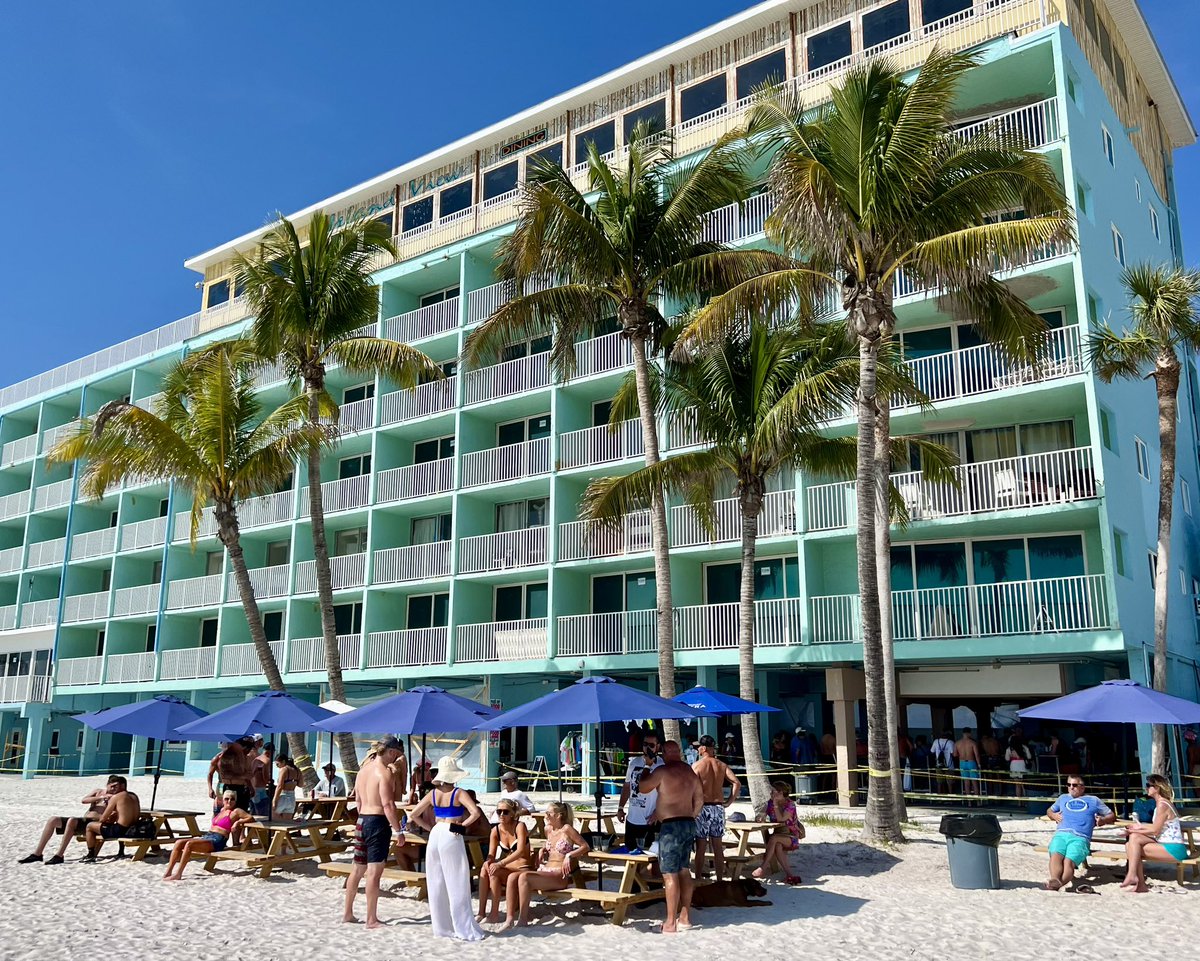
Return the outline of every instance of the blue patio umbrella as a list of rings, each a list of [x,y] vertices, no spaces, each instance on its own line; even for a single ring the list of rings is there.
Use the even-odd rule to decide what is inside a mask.
[[[158,741],[158,755],[153,784],[151,808],[155,806],[160,777],[164,745],[168,741],[185,739],[178,736],[178,729],[181,725],[207,717],[207,713],[173,695],[163,694],[150,699],[75,716],[75,720],[94,730],[153,738]]]
[[[714,716],[738,715],[756,713],[779,712],[779,708],[763,705],[702,686],[696,686],[675,696],[672,700],[680,704],[697,709]]]
[[[338,716],[329,711],[282,691],[269,690],[196,721],[181,726],[178,731],[181,739],[190,741],[219,740],[256,734],[272,735],[308,731],[314,722]]]
[[[474,730],[499,730],[513,727],[574,725],[588,723],[595,725],[596,789],[595,797],[597,814],[601,811],[603,791],[599,776],[600,742],[600,723],[642,718],[673,719],[689,719],[700,716],[711,716],[712,712],[682,704],[621,684],[606,676],[593,676],[579,679],[573,684],[477,724]]]

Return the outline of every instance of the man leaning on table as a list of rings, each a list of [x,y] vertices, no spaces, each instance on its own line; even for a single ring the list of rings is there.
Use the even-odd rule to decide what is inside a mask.
[[[336,774],[336,765],[332,762],[328,762],[323,769],[324,777],[319,780],[314,789],[313,797],[318,798],[326,798],[331,797],[342,798],[346,796],[346,785],[344,780]]]
[[[1045,885],[1046,890],[1056,891],[1072,883],[1076,869],[1087,859],[1094,829],[1099,826],[1113,824],[1117,816],[1099,798],[1085,793],[1085,785],[1081,775],[1069,775],[1067,781],[1068,793],[1061,796],[1048,809],[1047,816],[1057,823],[1058,827],[1049,844],[1050,862],[1050,876]],[[1088,885],[1076,885],[1073,890],[1082,893],[1093,893]]]

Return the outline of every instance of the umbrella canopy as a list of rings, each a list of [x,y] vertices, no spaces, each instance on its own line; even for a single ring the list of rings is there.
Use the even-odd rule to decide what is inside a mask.
[[[404,735],[470,731],[483,720],[493,717],[497,713],[488,706],[446,691],[437,686],[419,686],[410,690],[391,696],[354,710],[316,722],[311,726],[320,731],[361,733],[366,732],[385,732]]]
[[[178,732],[180,739],[192,741],[205,740],[217,740],[261,733],[268,735],[290,732],[301,732],[309,730],[313,722],[335,716],[329,711],[284,692],[272,690],[260,693],[247,700],[182,726]]]
[[[148,737],[163,741],[186,740],[177,735],[177,730],[180,726],[207,717],[206,712],[173,695],[163,694],[147,700],[78,715],[74,719],[94,730]]]
[[[673,697],[673,701],[715,716],[739,715],[757,713],[779,712],[779,708],[763,705],[731,695],[725,694],[703,686],[697,686]]]
[[[1104,681],[1097,686],[1073,693],[1018,712],[1022,717],[1100,723],[1144,723],[1178,725],[1200,723],[1200,704],[1160,692],[1131,680]]]

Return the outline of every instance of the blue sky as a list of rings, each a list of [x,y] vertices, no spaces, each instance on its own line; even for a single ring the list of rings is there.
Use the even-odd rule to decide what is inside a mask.
[[[0,129],[7,131],[0,166],[9,227],[0,234],[0,384],[11,383],[193,312],[198,305],[197,275],[182,268],[185,259],[262,224],[271,211],[299,209],[702,28],[749,5],[748,0],[609,0],[603,5],[533,2],[510,4],[464,0],[451,7],[364,1],[339,7],[307,0],[267,3],[136,0],[112,4],[65,2],[5,4],[0,43]],[[1141,0],[1194,119],[1200,123],[1200,70],[1194,54],[1200,35],[1196,16],[1181,16],[1182,0]],[[1176,155],[1187,260],[1200,264],[1200,147]]]

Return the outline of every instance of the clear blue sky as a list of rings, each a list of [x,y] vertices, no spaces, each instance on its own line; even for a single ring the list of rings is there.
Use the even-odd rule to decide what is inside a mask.
[[[750,5],[748,0],[610,0],[601,6],[532,0],[511,4],[466,0],[451,5],[362,2],[339,5],[298,0],[282,3],[140,0],[108,4],[65,0],[58,3],[5,3],[0,40],[0,128],[6,132],[0,165],[8,228],[0,233],[0,385],[8,384],[188,314],[198,306],[197,275],[182,268],[184,259],[260,225],[272,210],[294,211],[636,58]],[[1192,0],[1141,0],[1194,119],[1200,124],[1199,18],[1181,12]],[[1200,263],[1200,146],[1177,154],[1186,251],[1190,263]]]

